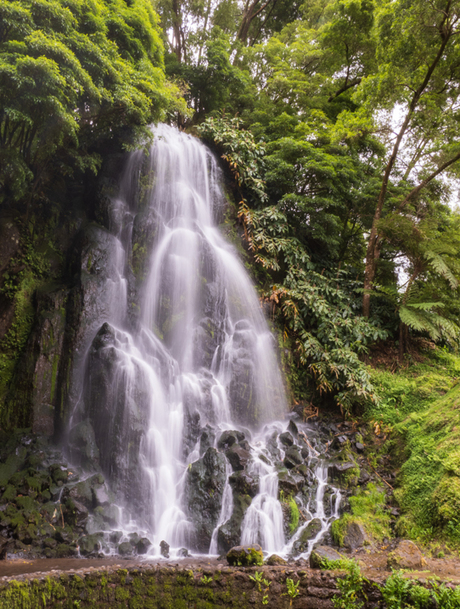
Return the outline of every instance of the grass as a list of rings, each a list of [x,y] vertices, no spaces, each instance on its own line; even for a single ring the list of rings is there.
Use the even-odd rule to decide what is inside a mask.
[[[400,466],[395,493],[395,498],[401,507],[402,515],[397,524],[396,532],[401,536],[427,541],[437,538],[460,544],[460,358],[441,349],[427,351],[424,361],[394,373],[383,370],[374,370],[373,379],[381,397],[380,403],[370,408],[367,413],[367,417],[372,426],[387,433],[390,439],[382,449],[392,452]]]
[[[332,533],[339,545],[343,546],[344,540],[348,526],[352,523],[356,523],[363,526],[370,540],[381,541],[386,537],[391,537],[390,526],[390,516],[385,510],[385,493],[380,491],[374,483],[369,483],[365,489],[360,489],[355,496],[350,497],[350,505],[351,511],[344,514],[337,520],[332,523]]]

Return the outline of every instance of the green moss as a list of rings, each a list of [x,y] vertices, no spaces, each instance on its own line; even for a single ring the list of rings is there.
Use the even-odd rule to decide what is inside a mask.
[[[346,533],[350,524],[355,523],[362,525],[370,539],[381,542],[384,537],[391,537],[390,524],[390,517],[388,513],[385,509],[385,493],[378,490],[374,484],[370,483],[365,490],[360,489],[357,495],[350,497],[350,504],[351,512],[345,513],[337,520],[332,523],[332,532],[334,539],[338,542],[340,546],[343,546]]]
[[[296,502],[294,498],[289,498],[290,518],[289,527],[291,535],[295,532],[298,527],[300,514],[299,509]]]
[[[460,357],[441,349],[426,352],[424,361],[394,373],[378,370],[373,372],[373,382],[378,388],[382,400],[366,412],[371,424],[385,434],[388,439],[381,451],[391,452],[395,469],[400,468],[396,483],[395,498],[401,507],[402,515],[397,524],[396,532],[404,537],[426,541],[435,537],[460,544],[460,429]]]

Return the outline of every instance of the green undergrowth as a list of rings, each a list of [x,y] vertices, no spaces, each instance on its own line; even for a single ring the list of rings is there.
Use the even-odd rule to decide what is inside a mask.
[[[434,578],[430,579],[423,585],[405,576],[403,570],[393,571],[383,585],[372,583],[361,573],[360,566],[355,559],[344,559],[332,561],[323,558],[322,569],[333,570],[337,569],[345,571],[347,575],[336,581],[340,594],[335,595],[332,600],[335,609],[359,609],[363,607],[368,599],[370,589],[374,586],[380,589],[385,609],[426,609],[431,606],[440,609],[460,609],[460,587],[452,587],[438,581]]]
[[[424,361],[395,372],[376,370],[373,374],[373,380],[379,391],[381,398],[380,403],[367,412],[371,425],[386,437],[381,450],[390,453],[398,470],[394,496],[401,509],[401,516],[397,522],[396,531],[398,535],[427,542],[434,539],[443,540],[460,546],[460,357],[439,349],[426,352]]]
[[[340,519],[333,522],[332,527],[332,532],[335,539],[342,547],[347,530],[353,522],[362,526],[368,535],[369,543],[373,540],[382,542],[383,538],[391,536],[390,527],[390,516],[385,510],[385,493],[380,491],[374,483],[369,483],[365,489],[359,489],[356,495],[350,497],[350,511],[342,515]]]

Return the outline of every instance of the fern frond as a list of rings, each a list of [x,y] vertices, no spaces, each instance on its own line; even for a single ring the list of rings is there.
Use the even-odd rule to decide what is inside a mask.
[[[442,256],[431,250],[427,250],[424,254],[424,256],[435,271],[445,279],[447,280],[452,289],[456,289],[459,285],[457,279],[449,267],[446,263]]]

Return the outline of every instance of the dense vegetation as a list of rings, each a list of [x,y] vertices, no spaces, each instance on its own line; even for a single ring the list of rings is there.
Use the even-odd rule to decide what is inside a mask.
[[[280,335],[293,400],[312,405],[335,403],[346,413],[358,413],[389,428],[407,446],[399,500],[408,515],[399,525],[412,535],[443,529],[458,537],[459,473],[455,446],[457,389],[451,389],[458,364],[454,356],[460,337],[460,222],[456,194],[460,157],[459,97],[460,75],[460,0],[246,0],[160,0],[153,4],[147,0],[2,0],[0,4],[0,211],[12,213],[22,241],[12,261],[1,261],[1,298],[15,305],[16,317],[1,335],[3,384],[9,382],[17,355],[24,346],[31,323],[31,293],[48,275],[57,251],[54,231],[70,203],[51,197],[51,185],[97,172],[106,146],[130,146],[146,137],[148,123],[166,119],[197,133],[217,149],[234,184],[238,221],[244,229],[249,256],[263,298],[269,304]],[[378,345],[395,344],[402,373],[372,372],[367,364]],[[421,344],[440,349],[426,364],[404,371]],[[422,481],[415,481],[420,466],[427,473]],[[438,376],[434,369],[456,370]]]

